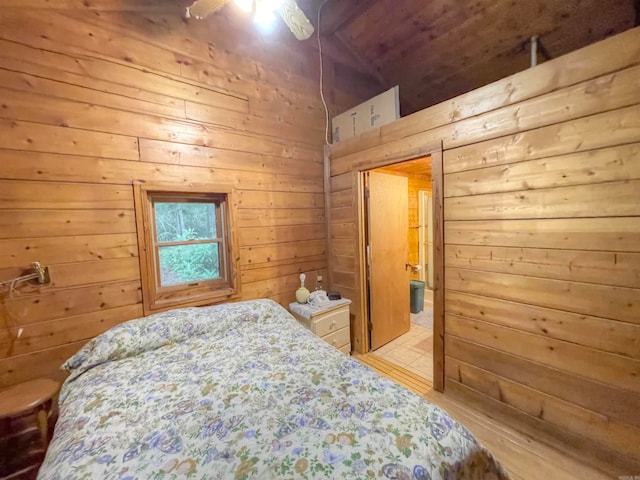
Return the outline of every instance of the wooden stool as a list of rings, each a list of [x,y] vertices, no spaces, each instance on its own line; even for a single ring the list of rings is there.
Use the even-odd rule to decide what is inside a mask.
[[[53,433],[53,428],[57,419],[57,403],[54,398],[59,390],[59,383],[50,379],[37,379],[0,390],[0,480],[19,480],[35,479]]]

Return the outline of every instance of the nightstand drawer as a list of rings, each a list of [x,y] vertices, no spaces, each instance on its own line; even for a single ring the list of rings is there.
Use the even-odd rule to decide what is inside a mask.
[[[346,327],[322,337],[324,341],[338,349],[350,343],[350,328]]]
[[[313,320],[312,330],[320,337],[324,337],[329,334],[337,331],[350,325],[349,310],[349,305],[345,305],[335,310],[322,315],[318,318]]]
[[[349,306],[351,302],[349,299],[339,299],[341,300],[332,301],[324,307],[310,307],[306,305],[292,302],[289,306],[289,310],[301,325],[310,330],[320,338],[327,343],[347,354],[351,354],[350,335],[350,313]]]

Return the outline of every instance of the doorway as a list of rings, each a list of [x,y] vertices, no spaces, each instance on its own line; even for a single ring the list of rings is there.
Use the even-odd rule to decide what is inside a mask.
[[[368,328],[371,353],[432,382],[433,378],[433,294],[429,287],[433,285],[433,272],[429,283],[429,270],[433,271],[433,253],[428,251],[433,245],[433,216],[431,200],[432,183],[431,156],[427,156],[363,172],[364,190],[364,222]]]

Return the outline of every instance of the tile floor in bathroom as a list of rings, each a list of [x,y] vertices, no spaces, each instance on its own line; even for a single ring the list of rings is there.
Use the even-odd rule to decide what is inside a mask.
[[[432,382],[433,380],[433,330],[412,323],[410,327],[410,331],[371,353],[378,356],[410,371]],[[426,308],[432,308],[432,306],[426,306]]]
[[[426,379],[432,383],[433,381],[433,330],[411,322],[410,331],[376,350],[371,353],[410,371]],[[425,289],[424,298],[424,309],[433,309],[433,291],[429,289]]]

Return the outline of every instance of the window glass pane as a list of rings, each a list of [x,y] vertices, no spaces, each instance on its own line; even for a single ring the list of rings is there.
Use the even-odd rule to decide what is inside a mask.
[[[159,247],[159,252],[160,274],[161,286],[168,286],[205,280],[220,278],[219,259],[219,243],[208,243],[206,244],[197,244]]]
[[[217,238],[216,223],[216,204],[203,202],[195,203],[173,202],[155,201],[155,219],[157,242],[170,242],[190,240],[200,240]]]

